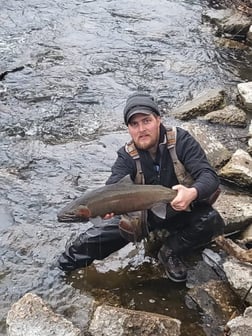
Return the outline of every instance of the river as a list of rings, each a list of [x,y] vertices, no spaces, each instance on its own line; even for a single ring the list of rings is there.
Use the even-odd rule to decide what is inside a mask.
[[[109,175],[111,166],[116,156],[116,151],[128,138],[121,113],[127,96],[137,89],[146,90],[156,96],[160,105],[172,109],[205,89],[221,86],[228,90],[241,81],[252,80],[251,56],[246,50],[228,49],[217,44],[211,26],[202,22],[202,13],[208,9],[208,2],[200,0],[141,0],[137,1],[127,0],[69,0],[0,0],[0,99],[0,161],[0,257],[0,335],[6,335],[5,319],[10,306],[27,292],[35,292],[52,306],[55,311],[63,314],[81,328],[85,327],[89,317],[89,307],[93,298],[110,297],[126,307],[156,312],[182,319],[182,336],[196,332],[198,336],[204,335],[197,313],[187,308],[184,298],[186,290],[184,285],[173,284],[163,276],[156,262],[144,256],[140,247],[135,255],[135,247],[129,246],[107,262],[98,262],[89,268],[65,277],[58,271],[55,263],[67,240],[85,229],[85,225],[80,223],[69,224],[57,223],[56,213],[68,201],[90,188],[101,186]],[[167,113],[165,117],[168,122],[174,123]]]

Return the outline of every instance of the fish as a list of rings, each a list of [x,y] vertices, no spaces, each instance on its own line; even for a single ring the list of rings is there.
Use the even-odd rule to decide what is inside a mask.
[[[58,222],[86,222],[93,218],[102,218],[107,214],[121,215],[127,213],[146,210],[150,209],[161,218],[165,218],[166,212],[166,205],[172,201],[177,194],[177,191],[170,188],[159,185],[141,185],[133,183],[129,175],[128,175],[116,183],[103,186],[99,188],[85,192],[82,196],[78,197],[62,208],[57,215]]]

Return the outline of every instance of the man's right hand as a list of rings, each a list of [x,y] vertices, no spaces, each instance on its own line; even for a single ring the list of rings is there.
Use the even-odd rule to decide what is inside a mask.
[[[106,220],[110,219],[114,217],[114,213],[110,213],[106,214],[103,218],[105,220]]]

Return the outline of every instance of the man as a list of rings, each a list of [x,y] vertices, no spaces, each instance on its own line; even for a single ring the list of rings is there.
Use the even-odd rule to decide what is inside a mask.
[[[155,101],[150,95],[142,93],[135,93],[128,98],[124,110],[124,120],[132,139],[131,143],[119,149],[117,158],[112,168],[112,173],[106,184],[115,183],[127,175],[131,176],[132,181],[136,181],[140,169],[145,184],[159,184],[177,190],[177,195],[167,207],[167,211],[165,219],[160,218],[150,210],[141,219],[141,223],[146,225],[146,233],[158,229],[167,229],[170,234],[158,253],[158,257],[163,266],[168,277],[172,280],[178,282],[186,281],[187,271],[182,260],[183,256],[197,246],[207,243],[215,236],[223,233],[224,223],[220,215],[211,205],[208,200],[215,193],[219,186],[218,176],[210,165],[203,150],[197,141],[186,131],[180,128],[176,127],[176,155],[193,180],[190,186],[186,186],[179,183],[168,146],[168,133],[161,121],[160,111]],[[80,235],[73,243],[69,245],[59,259],[60,266],[63,270],[70,271],[77,268],[88,266],[96,259],[102,259],[124,246],[128,243],[123,231],[119,224],[120,218],[108,213],[105,217],[105,224],[100,227],[93,227]],[[136,156],[132,155],[130,149],[132,145]]]

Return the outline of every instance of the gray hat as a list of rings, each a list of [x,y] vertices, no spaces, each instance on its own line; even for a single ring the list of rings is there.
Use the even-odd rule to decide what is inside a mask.
[[[141,92],[136,92],[128,97],[124,110],[124,120],[126,125],[128,125],[130,118],[135,114],[139,113],[148,115],[151,114],[155,114],[160,117],[160,111],[157,104],[156,103],[151,95]]]

